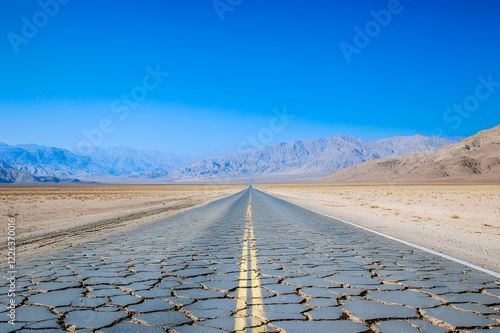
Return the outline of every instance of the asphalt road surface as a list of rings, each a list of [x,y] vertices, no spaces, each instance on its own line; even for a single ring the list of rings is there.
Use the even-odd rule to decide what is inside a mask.
[[[8,294],[7,269],[2,270],[3,281],[0,296],[0,332],[176,332],[180,333],[251,332],[273,332],[304,333],[313,332],[500,332],[500,281],[491,275],[304,209],[254,189],[250,188],[234,195],[138,229],[65,250],[43,258],[35,258],[17,264],[15,325],[9,324]]]

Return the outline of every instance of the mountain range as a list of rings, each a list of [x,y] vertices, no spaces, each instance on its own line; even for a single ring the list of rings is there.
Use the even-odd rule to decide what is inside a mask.
[[[481,182],[500,182],[500,125],[490,129],[482,131],[457,143],[432,152],[419,153],[397,158],[392,158],[369,161],[334,173],[321,181],[323,183],[429,183],[436,182],[440,183]]]
[[[345,135],[326,138],[281,143],[258,150],[249,151],[218,158],[201,160],[184,167],[172,171],[171,176],[175,179],[191,181],[211,179],[249,179],[253,180],[280,179],[307,179],[323,177],[337,170],[358,164],[368,160],[405,155],[423,151],[432,151],[450,144],[450,141],[436,137],[426,137],[419,135],[394,137],[380,140],[368,141]]]
[[[3,183],[44,183],[42,182],[51,183],[58,183],[62,181],[59,178],[55,177],[37,177],[29,173],[16,170],[11,166],[1,161],[0,162],[0,184]],[[76,182],[80,182],[76,179],[69,179],[66,181]]]
[[[95,147],[88,152],[79,155],[65,149],[41,146],[33,144],[11,146],[0,142],[0,182],[11,183],[64,182],[87,181],[110,182],[152,181],[171,182],[179,181],[188,182],[204,181],[218,179],[236,181],[249,179],[306,178],[320,178],[340,169],[352,166],[369,160],[406,155],[417,152],[432,151],[448,145],[453,142],[437,137],[427,137],[419,135],[368,141],[345,135],[326,138],[288,142],[218,158],[200,160],[192,162],[188,159],[182,158],[175,155],[156,151],[140,151],[124,147],[103,149]]]
[[[186,164],[186,161],[172,154],[163,153],[156,151],[140,151],[124,147],[104,149],[96,147],[84,154],[78,155],[68,150],[58,148],[41,146],[33,144],[10,146],[0,142],[0,182],[9,183],[27,183],[44,181],[62,182],[73,181],[77,178],[86,181],[105,181],[122,177],[126,179],[142,178],[147,179],[168,176],[169,171]]]

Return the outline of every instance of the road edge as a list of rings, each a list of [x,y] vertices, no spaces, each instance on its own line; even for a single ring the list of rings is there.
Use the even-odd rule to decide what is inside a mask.
[[[279,197],[262,190],[256,188],[256,190],[291,204],[323,216],[340,221],[341,222],[358,228],[378,235],[401,243],[406,245],[429,253],[452,261],[482,272],[490,275],[500,280],[500,273],[482,267],[466,261],[431,249],[414,243],[409,242],[387,234],[362,226],[335,216],[320,212],[315,210]]]

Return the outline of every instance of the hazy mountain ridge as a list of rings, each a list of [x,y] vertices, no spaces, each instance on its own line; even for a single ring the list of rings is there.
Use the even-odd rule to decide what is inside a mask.
[[[130,176],[152,178],[167,176],[171,170],[186,165],[185,161],[173,154],[158,152],[160,151],[140,151],[125,147],[115,147],[104,149],[97,147],[82,155],[89,158],[98,165],[102,166],[106,169],[107,175],[116,176]]]
[[[11,168],[21,172],[32,174],[33,176],[48,177],[46,176],[65,177],[88,174],[97,174],[105,172],[104,168],[92,162],[90,158],[79,156],[67,150],[58,148],[41,146],[33,144],[11,146],[4,144],[0,144],[0,160],[8,164]]]
[[[9,165],[1,161],[0,162],[0,183],[12,183],[16,184],[37,183],[49,183],[72,182],[79,182],[75,179],[60,179],[56,177],[46,176],[48,177],[38,177],[33,175],[29,173],[16,170]]]
[[[347,135],[341,135],[327,138],[298,141],[277,144],[260,149],[217,158],[200,160],[189,164],[183,159],[171,154],[154,151],[140,151],[124,147],[120,147],[104,149],[96,147],[81,155],[59,148],[40,146],[32,144],[11,146],[0,143],[0,160],[7,166],[2,168],[4,182],[13,182],[22,183],[48,181],[58,182],[62,179],[76,178],[88,181],[109,181],[126,182],[130,180],[149,180],[159,178],[164,182],[181,181],[200,181],[227,178],[235,180],[247,178],[272,177],[306,176],[318,178],[337,170],[361,163],[368,160],[405,155],[415,152],[435,150],[452,143],[441,138],[417,135],[405,137],[395,137],[381,140],[367,141]]]
[[[452,143],[448,140],[436,137],[426,137],[419,135],[404,137],[396,137],[380,140],[368,141],[345,135],[316,139],[276,144],[262,149],[211,159],[206,159],[192,163],[187,166],[173,171],[170,176],[176,179],[195,179],[232,177],[237,178],[246,177],[258,177],[262,175],[310,175],[323,176],[337,170],[370,160],[386,157],[399,156],[421,151],[432,151]]]
[[[76,178],[88,180],[105,180],[111,177],[152,178],[167,176],[171,170],[187,163],[172,154],[167,154],[155,151],[139,151],[125,147],[104,149],[95,148],[83,155],[78,155],[68,150],[59,148],[42,146],[31,144],[11,146],[0,142],[0,164],[3,182],[10,183],[34,183],[44,181],[60,182],[69,178]]]
[[[481,182],[500,181],[500,125],[491,129],[482,131],[457,143],[429,153],[418,153],[403,157],[371,161],[339,171],[324,179],[325,182],[334,183],[412,183],[435,182]]]

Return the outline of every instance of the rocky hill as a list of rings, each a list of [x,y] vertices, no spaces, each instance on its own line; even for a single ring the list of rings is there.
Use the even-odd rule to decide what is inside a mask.
[[[388,158],[364,163],[338,171],[325,178],[322,182],[335,183],[415,183],[438,182],[500,182],[500,125],[491,129],[482,131],[457,143],[432,152],[418,153],[403,157],[395,158]]]

